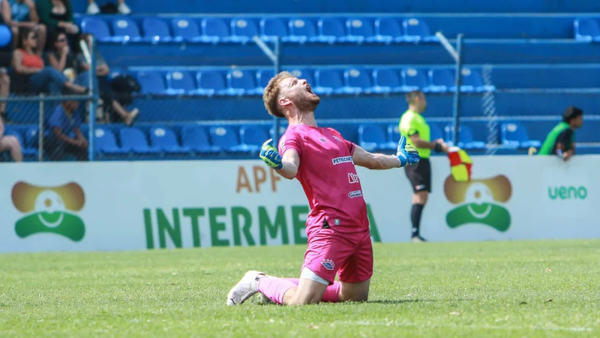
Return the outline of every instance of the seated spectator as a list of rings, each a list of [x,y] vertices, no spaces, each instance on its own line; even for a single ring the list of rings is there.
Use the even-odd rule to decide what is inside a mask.
[[[49,36],[58,32],[63,32],[67,34],[71,47],[77,48],[75,45],[79,28],[74,22],[73,12],[71,4],[69,0],[36,0],[37,11],[41,22],[46,25],[46,29]]]
[[[100,13],[101,12],[100,7],[96,4],[95,0],[88,0],[88,3],[87,14],[91,15],[95,15]],[[126,15],[131,13],[131,11],[127,5],[125,4],[125,0],[119,0],[117,1],[118,3],[117,12],[121,14],[125,14]],[[114,6],[113,2],[108,4]]]
[[[0,97],[5,98],[9,96],[10,90],[10,77],[6,69],[0,66]],[[8,116],[6,106],[7,108],[7,102],[0,102],[0,119],[6,122],[10,121]]]
[[[23,157],[20,143],[16,137],[11,135],[4,135],[4,124],[0,118],[0,152],[4,152],[9,151],[14,162],[23,162]]]
[[[28,28],[21,28],[18,43],[18,49],[13,52],[13,67],[14,69],[12,81],[13,85],[13,92],[23,94],[38,94],[43,92],[52,95],[60,95],[62,90],[66,87],[76,93],[83,94],[88,90],[86,88],[69,82],[65,75],[52,67],[46,67],[37,49],[37,37],[32,29]]]
[[[81,132],[80,126],[83,121],[83,113],[79,108],[81,102],[75,101],[63,101],[55,110],[48,120],[47,126],[50,131],[49,135],[44,138],[44,146],[45,152],[51,161],[59,161],[63,160],[66,154],[71,154],[79,161],[87,161],[88,157],[88,141]],[[62,94],[71,95],[70,91],[66,90]]]
[[[32,28],[38,36],[38,46],[42,49],[44,48],[46,41],[46,26],[39,23],[39,17],[36,10],[35,4],[33,0],[1,0],[1,5],[0,7],[2,23],[3,23],[11,28],[13,35],[14,46],[16,46],[16,42],[18,39],[19,28],[24,27]]]
[[[51,66],[63,74],[72,82],[76,79],[75,64],[75,58],[71,52],[67,39],[66,34],[61,32],[50,38],[50,42],[52,47],[46,54],[46,62]]]
[[[574,139],[575,133],[575,129],[581,128],[583,124],[583,110],[573,106],[567,108],[563,114],[563,121],[551,130],[541,147],[538,153],[540,155],[555,155],[559,157],[564,161],[568,161],[575,153],[575,143]]]
[[[104,103],[105,111],[108,122],[123,122],[127,125],[130,126],[139,114],[139,110],[135,109],[131,111],[127,111],[116,98],[117,93],[113,91],[108,77],[110,70],[102,55],[96,50],[95,54],[96,60],[96,67],[97,85],[99,89],[100,96]],[[76,83],[82,86],[89,85],[90,70],[90,66],[86,58],[83,54],[79,54],[76,59],[77,71],[79,74],[77,77]],[[85,41],[91,50],[91,35],[85,34],[80,38]]]

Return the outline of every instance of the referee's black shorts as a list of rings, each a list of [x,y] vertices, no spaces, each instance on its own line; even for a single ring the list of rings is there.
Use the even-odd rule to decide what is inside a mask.
[[[411,184],[414,192],[418,192],[423,191],[431,192],[431,167],[429,159],[420,159],[420,161],[416,164],[405,167],[405,173]]]

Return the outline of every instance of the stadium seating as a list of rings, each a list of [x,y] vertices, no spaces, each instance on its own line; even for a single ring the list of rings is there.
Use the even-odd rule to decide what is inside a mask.
[[[167,93],[172,94],[192,94],[197,93],[197,89],[193,78],[189,72],[181,71],[171,71],[173,72],[168,72],[166,77],[167,81]]]
[[[101,127],[97,127],[95,131],[95,140],[94,138],[95,151],[101,155],[114,155],[123,154],[126,152],[119,148],[117,144],[116,138],[112,130],[106,129]]]
[[[176,18],[171,20],[171,25],[173,32],[174,38],[178,41],[197,42],[201,42],[202,38],[200,29],[196,21],[191,19],[180,18]]]
[[[261,39],[268,42],[273,41],[275,37],[279,37],[282,41],[286,42],[289,41],[289,37],[287,25],[283,18],[263,18],[260,22],[260,35]]]
[[[250,151],[254,152],[258,152],[265,141],[269,138],[265,129],[259,126],[249,126],[247,125],[240,128],[240,135],[241,145]]]
[[[574,23],[575,34],[575,38],[580,41],[593,42],[600,42],[600,26],[599,19],[595,18],[577,18]]]
[[[482,141],[478,141],[474,139],[473,132],[472,128],[468,125],[462,124],[459,129],[459,138],[458,147],[469,150],[474,149],[486,149],[486,143]],[[447,140],[450,146],[454,145],[452,141],[453,137],[454,129],[453,125],[449,124],[450,125],[446,125],[444,130],[446,135],[445,135],[444,139]]]
[[[140,36],[140,32],[136,22],[132,20],[127,18],[121,17],[112,20],[113,41],[122,42],[137,42],[142,41],[142,37]]]
[[[150,130],[150,139],[152,147],[159,149],[167,154],[172,155],[187,155],[191,152],[191,148],[184,146],[180,146],[175,133],[170,129],[166,127],[161,126],[159,127],[152,127]]]
[[[224,43],[232,41],[230,37],[230,30],[227,23],[223,19],[219,18],[204,18],[201,23],[202,31],[202,42],[219,43]]]
[[[210,70],[206,71],[199,71],[196,76],[198,85],[197,93],[201,95],[213,96],[214,95],[225,95],[229,93],[228,87],[225,76],[221,71],[215,70]]]
[[[524,125],[518,122],[509,122],[501,124],[501,137],[502,145],[513,148],[526,148],[533,147],[538,148],[541,146],[541,142],[536,140],[530,140],[526,129]]]
[[[375,29],[375,35],[373,41],[381,42],[385,43],[398,42],[403,42],[404,40],[402,29],[401,25],[397,18],[377,18],[374,23]]]
[[[215,146],[228,153],[242,153],[250,151],[246,146],[240,144],[239,142],[238,135],[234,132],[232,128],[227,126],[214,126],[210,128],[210,143]]]
[[[425,21],[417,18],[407,18],[403,20],[403,28],[405,33],[404,37],[404,41],[413,42],[434,42],[439,40],[436,36],[431,34],[429,27]]]
[[[363,124],[358,127],[358,133],[359,137],[358,141],[358,145],[368,151],[388,150],[392,149],[396,149],[398,143],[391,142],[386,136],[386,132],[381,126],[373,124]]]
[[[142,26],[144,34],[144,40],[152,42],[171,42],[176,41],[178,42],[184,39],[180,37],[174,39],[171,35],[167,22],[161,19],[157,18],[144,18],[142,22]]]
[[[137,78],[140,83],[142,90],[141,88],[143,94],[162,94],[166,92],[166,89],[163,75],[159,72],[155,71],[147,71],[143,72],[139,72],[137,75]]]
[[[207,131],[202,126],[194,125],[187,124],[182,127],[182,145],[190,149],[194,152],[201,155],[216,154],[220,152],[220,148],[211,144]]]
[[[119,137],[121,141],[121,149],[128,152],[132,155],[149,155],[147,154],[155,155],[159,154],[160,150],[159,148],[149,145],[147,138],[143,131],[137,128],[123,128],[119,130]]]
[[[252,40],[253,37],[259,35],[258,30],[257,24],[254,20],[250,19],[240,18],[236,18],[231,20],[231,30],[232,34],[230,38],[232,42],[237,42],[245,44]]]

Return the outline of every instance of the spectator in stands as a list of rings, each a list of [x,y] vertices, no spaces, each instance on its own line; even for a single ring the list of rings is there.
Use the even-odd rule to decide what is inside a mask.
[[[5,67],[0,67],[0,97],[5,98],[9,96],[10,90],[10,77]],[[5,102],[0,102],[0,120],[8,122],[9,118],[6,110],[7,102],[3,101]]]
[[[52,67],[46,67],[37,49],[37,37],[34,31],[29,28],[21,28],[19,36],[18,49],[13,52],[13,65],[14,71],[12,80],[13,86],[13,92],[27,94],[38,94],[44,92],[53,95],[60,95],[63,88],[67,88],[78,94],[84,94],[87,90],[85,87],[69,82],[65,75]]]
[[[48,120],[48,127],[50,134],[45,138],[44,143],[45,151],[51,161],[58,161],[63,160],[66,154],[70,154],[80,161],[87,161],[88,157],[88,141],[82,133],[79,127],[84,120],[82,111],[78,109],[80,104],[78,101],[63,101],[55,110]],[[73,95],[69,90],[64,90],[63,95]]]
[[[402,115],[399,126],[400,134],[407,138],[407,143],[413,146],[418,150],[421,160],[414,165],[405,167],[405,173],[413,188],[413,193],[411,214],[412,230],[412,242],[422,242],[426,241],[420,235],[420,225],[422,212],[427,201],[428,195],[431,191],[431,170],[429,158],[432,150],[439,152],[448,152],[448,145],[441,139],[431,142],[430,132],[430,128],[422,115],[427,106],[427,102],[423,92],[419,90],[415,90],[406,95],[406,99],[409,105],[408,110]]]
[[[581,128],[583,124],[583,110],[577,107],[569,106],[563,114],[563,121],[551,130],[539,151],[539,155],[556,155],[564,161],[568,161],[575,153],[575,144],[574,137],[575,129]]]
[[[53,48],[46,52],[46,63],[65,75],[72,83],[76,79],[75,64],[75,58],[71,52],[68,42],[66,34],[60,32],[50,39]]]
[[[130,126],[139,114],[139,110],[135,109],[131,111],[127,111],[119,102],[116,98],[117,94],[113,90],[109,78],[110,69],[101,54],[96,50],[95,54],[96,60],[96,67],[97,85],[99,89],[100,97],[102,98],[105,109],[106,116],[109,122],[118,122],[123,121],[126,125]],[[85,57],[82,53],[78,55],[76,60],[78,75],[76,83],[84,86],[89,83],[90,72],[90,65]],[[80,38],[85,41],[91,50],[91,35],[85,34]]]
[[[4,124],[0,118],[0,152],[10,151],[11,156],[14,162],[23,162],[23,157],[20,143],[16,137],[11,135],[4,135],[5,130],[4,129]]]
[[[63,32],[67,34],[71,47],[75,47],[76,39],[79,32],[79,27],[74,22],[73,12],[71,4],[69,0],[36,0],[36,4],[41,22],[45,24],[47,29],[48,35],[53,35],[59,32]]]
[[[87,14],[91,15],[95,15],[100,13],[101,12],[100,7],[96,4],[95,0],[88,0],[88,3]],[[126,15],[131,13],[131,11],[129,7],[125,4],[125,0],[118,0],[117,12],[121,14],[125,14]],[[108,3],[111,4],[113,3]]]
[[[19,28],[24,27],[33,28],[38,37],[38,46],[42,49],[44,48],[46,40],[46,26],[39,23],[39,18],[34,1],[32,0],[1,0],[1,18],[3,23],[12,29],[14,46],[16,46],[18,38]]]

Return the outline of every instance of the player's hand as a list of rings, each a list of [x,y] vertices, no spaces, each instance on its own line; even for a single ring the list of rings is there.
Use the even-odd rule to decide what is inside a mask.
[[[406,138],[402,135],[399,141],[397,150],[397,154],[396,154],[400,161],[400,167],[405,167],[403,166],[409,165],[416,164],[420,159],[417,149],[411,145],[406,145]]]
[[[260,153],[260,157],[268,166],[277,170],[281,169],[283,167],[282,162],[281,156],[275,147],[273,147],[273,140],[269,139],[262,145]]]

